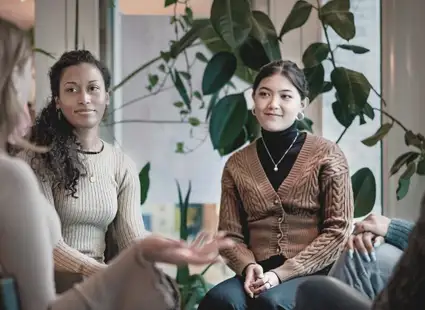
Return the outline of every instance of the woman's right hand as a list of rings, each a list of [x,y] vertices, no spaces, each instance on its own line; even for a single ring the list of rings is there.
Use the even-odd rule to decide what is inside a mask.
[[[350,257],[352,258],[355,250],[362,255],[363,259],[368,262],[372,261],[376,261],[375,249],[384,242],[384,237],[374,234],[370,232],[363,232],[365,233],[352,234],[349,238],[348,243],[347,241],[346,247],[349,252]]]
[[[176,265],[183,265],[187,264],[200,265],[209,264],[220,260],[219,251],[225,249],[233,247],[234,243],[231,239],[226,237],[224,232],[220,232],[215,234],[205,232],[201,232],[191,245],[183,241],[170,239],[159,235],[151,235],[139,241],[143,256],[147,261],[166,263]]]
[[[254,296],[253,289],[254,291],[253,283],[258,279],[260,279],[264,277],[263,270],[262,266],[258,264],[251,264],[246,267],[245,273],[244,290],[252,299]]]

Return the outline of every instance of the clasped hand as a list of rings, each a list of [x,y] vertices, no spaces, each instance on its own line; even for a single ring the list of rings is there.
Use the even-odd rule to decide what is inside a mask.
[[[248,266],[246,270],[245,275],[244,289],[248,295],[252,298],[256,297],[263,292],[276,286],[279,284],[279,280],[277,276],[274,272],[263,272],[262,266],[257,264],[253,264]]]

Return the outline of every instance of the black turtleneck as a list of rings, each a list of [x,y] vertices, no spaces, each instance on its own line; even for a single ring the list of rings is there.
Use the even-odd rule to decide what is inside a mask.
[[[256,146],[258,155],[263,168],[270,182],[276,191],[288,175],[295,162],[296,159],[305,141],[306,133],[301,132],[300,133],[296,127],[295,121],[292,126],[282,131],[276,132],[272,132],[262,129],[262,139],[257,140]],[[277,163],[289,147],[295,138],[298,132],[298,138],[278,166],[278,171],[274,171],[274,165],[264,146],[264,142],[265,142],[275,163]]]

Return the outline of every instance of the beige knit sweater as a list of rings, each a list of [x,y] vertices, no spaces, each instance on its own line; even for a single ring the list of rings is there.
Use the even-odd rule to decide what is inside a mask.
[[[137,171],[130,158],[117,148],[105,142],[103,151],[98,154],[83,155],[89,175],[80,178],[77,188],[76,199],[63,190],[57,189],[53,190],[51,183],[39,179],[42,191],[50,203],[54,205],[61,221],[63,237],[56,246],[54,253],[55,269],[58,270],[79,273],[88,277],[98,270],[104,268],[105,235],[109,225],[113,223],[115,237],[120,251],[126,248],[136,239],[144,237],[148,234],[144,227],[140,203],[140,185]],[[18,155],[31,165],[37,164],[31,153],[23,152]]]
[[[219,225],[219,229],[227,231],[238,244],[234,249],[222,251],[222,255],[228,259],[230,268],[239,275],[248,264],[264,260],[276,255],[282,255],[287,259],[284,264],[274,270],[282,282],[295,277],[311,274],[324,268],[334,262],[342,251],[350,233],[353,217],[353,196],[348,165],[344,154],[336,144],[321,137],[307,134],[304,144],[290,172],[276,192],[267,178],[257,154],[255,142],[232,155],[226,163],[222,178],[222,194]]]

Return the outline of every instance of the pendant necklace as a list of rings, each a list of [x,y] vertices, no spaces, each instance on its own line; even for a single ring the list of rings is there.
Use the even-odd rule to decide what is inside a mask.
[[[291,144],[280,159],[277,163],[274,160],[270,153],[268,148],[265,142],[263,137],[262,136],[262,141],[267,152],[270,158],[274,165],[273,171],[274,170],[276,173],[278,170],[278,166],[280,163],[285,157],[289,151],[292,147],[296,140],[297,140],[299,134],[298,131],[294,139]]]

